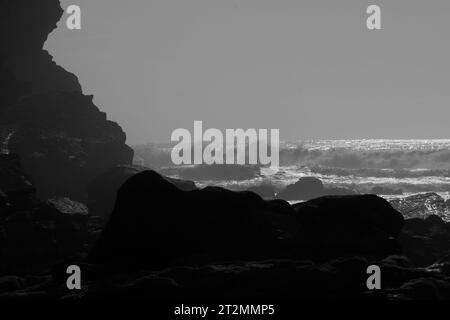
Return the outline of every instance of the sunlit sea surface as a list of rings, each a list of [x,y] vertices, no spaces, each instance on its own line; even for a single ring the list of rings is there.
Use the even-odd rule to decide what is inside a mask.
[[[311,140],[282,143],[280,157],[281,165],[278,172],[272,175],[261,175],[252,179],[240,181],[231,180],[215,181],[197,181],[199,186],[216,185],[227,187],[231,189],[243,189],[263,183],[269,183],[280,189],[295,182],[301,177],[312,176],[319,178],[326,185],[353,188],[368,192],[375,186],[379,186],[403,189],[403,196],[426,192],[436,192],[446,199],[450,199],[450,139],[434,140],[394,140],[368,139],[366,140]],[[393,197],[389,195],[381,195],[389,199]]]

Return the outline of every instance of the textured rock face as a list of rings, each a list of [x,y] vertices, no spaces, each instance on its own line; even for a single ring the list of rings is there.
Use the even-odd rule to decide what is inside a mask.
[[[92,96],[86,96],[76,93],[41,93],[24,98],[16,105],[8,107],[4,114],[4,121],[14,125],[8,144],[9,151],[18,154],[21,158],[25,170],[31,174],[38,191],[38,197],[45,198],[60,196],[69,196],[75,199],[83,200],[85,187],[90,180],[104,171],[118,164],[126,164],[132,162],[133,150],[125,144],[125,134],[117,124],[106,119],[105,113],[99,111],[97,107],[92,103]]]
[[[31,0],[7,1],[1,8],[0,31],[2,46],[0,50],[0,78],[8,83],[0,89],[0,153],[15,153],[19,155],[25,171],[31,174],[39,197],[44,198],[66,196],[80,200],[86,200],[85,187],[88,182],[103,171],[120,164],[132,164],[133,150],[125,144],[126,136],[118,124],[107,120],[106,114],[100,111],[92,102],[92,96],[83,96],[78,80],[75,76],[54,63],[51,56],[42,49],[49,33],[54,29],[63,12],[58,0],[35,1]]]
[[[391,201],[391,205],[404,215],[405,218],[419,218],[424,219],[432,215],[436,215],[440,217],[446,221],[450,221],[450,214],[448,209],[443,198],[439,195],[435,193],[426,193],[424,194],[420,194],[414,195],[400,199],[395,199]]]

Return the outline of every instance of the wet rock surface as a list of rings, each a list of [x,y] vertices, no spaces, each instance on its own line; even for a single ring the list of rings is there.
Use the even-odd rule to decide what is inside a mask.
[[[419,194],[410,196],[403,198],[391,200],[390,202],[393,207],[400,212],[407,218],[419,218],[424,219],[432,215],[436,215],[447,221],[450,221],[450,213],[443,198],[436,193],[423,193]]]

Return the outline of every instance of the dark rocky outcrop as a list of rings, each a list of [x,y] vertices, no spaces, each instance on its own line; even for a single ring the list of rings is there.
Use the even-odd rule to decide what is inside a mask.
[[[130,166],[123,165],[121,166],[117,166],[110,169],[98,176],[89,183],[87,187],[89,211],[91,215],[101,217],[105,222],[113,210],[117,192],[122,185],[130,178],[138,173],[148,169],[148,168],[137,166]],[[173,178],[163,177],[177,186],[180,190],[189,191],[197,189],[194,182],[177,179]]]
[[[13,1],[7,1],[2,4],[2,9],[0,13],[0,40],[2,44],[0,51],[5,58],[3,62],[3,67],[9,70],[19,80],[29,84],[28,93],[33,93],[54,91],[81,92],[81,87],[76,76],[70,73],[57,65],[47,51],[43,50],[43,46],[49,34],[56,28],[56,24],[63,14],[63,10],[60,5],[59,0],[33,1],[32,0],[17,0]]]
[[[17,0],[4,3],[0,15],[0,39],[2,43],[0,50],[0,79],[5,80],[5,85],[0,88],[0,153],[16,153],[20,158],[25,171],[32,176],[39,197],[44,198],[63,196],[84,200],[85,196],[84,192],[85,184],[106,169],[119,164],[131,164],[134,152],[125,143],[125,134],[117,124],[107,120],[106,115],[93,104],[92,97],[83,95],[80,84],[75,76],[53,62],[52,57],[43,49],[44,43],[63,13],[58,0],[49,0],[42,2],[27,0]]]
[[[115,165],[130,162],[132,153],[125,143],[125,136],[121,129],[94,106],[91,97],[82,95],[77,78],[55,64],[41,47],[62,13],[58,0],[39,1],[17,0],[3,3],[1,16],[0,80],[8,82],[0,90],[0,289],[0,299],[103,299],[111,298],[191,301],[195,299],[223,300],[238,299],[276,301],[287,299],[361,299],[369,300],[450,299],[450,227],[441,200],[433,194],[412,198],[393,204],[411,218],[406,220],[384,200],[374,195],[319,197],[328,193],[345,194],[351,190],[326,188],[320,181],[304,180],[291,187],[286,197],[295,200],[316,199],[292,206],[282,199],[266,201],[253,192],[234,192],[220,188],[196,189],[193,183],[165,177],[143,168]],[[193,170],[188,174],[207,179],[223,176],[248,179],[258,173],[253,168],[229,167],[224,171],[220,168],[207,167]],[[82,269],[83,291],[68,291],[65,283],[67,264],[78,264]],[[53,196],[70,194],[82,198],[85,183],[97,177],[89,186],[89,210],[107,219],[111,208],[112,214],[104,230],[100,218],[88,214],[86,206],[69,198]],[[367,265],[379,265],[382,272],[382,290],[367,292]],[[52,196],[47,202],[37,199],[35,185],[42,197]],[[22,169],[21,159],[10,151],[19,153],[26,170]],[[404,256],[390,254],[400,252],[399,243]]]
[[[125,144],[125,134],[117,124],[106,119],[105,113],[99,111],[97,107],[92,103],[92,96],[86,96],[76,93],[44,93],[27,97],[6,110],[2,121],[14,125],[8,144],[9,151],[19,155],[26,171],[32,175],[39,197],[44,198],[59,196],[69,196],[76,199],[85,200],[84,190],[87,183],[93,178],[104,171],[118,164],[132,163],[133,150]]]
[[[113,261],[115,265],[124,263],[130,266],[133,262],[152,266],[163,266],[179,261],[187,261],[195,256],[196,261],[220,259],[233,259],[266,256],[268,252],[275,254],[278,250],[278,233],[267,220],[265,212],[277,206],[270,206],[257,195],[250,192],[234,192],[215,187],[208,187],[201,190],[183,191],[154,171],[143,171],[133,176],[124,183],[118,191],[115,206],[110,218],[99,240],[90,255],[90,261],[101,263]]]
[[[283,200],[265,201],[252,192],[234,192],[214,187],[191,191],[182,191],[154,171],[145,171],[135,175],[125,182],[119,190],[115,207],[102,235],[91,254],[89,259],[98,263],[110,262],[115,259],[114,264],[127,261],[128,266],[131,261],[148,265],[167,265],[189,260],[200,261],[204,259],[234,260],[241,258],[271,258],[281,255],[286,257],[335,255],[355,253],[384,255],[398,252],[395,242],[391,238],[395,238],[401,230],[403,217],[384,200],[375,196],[335,197],[325,197],[294,206],[294,210]]]

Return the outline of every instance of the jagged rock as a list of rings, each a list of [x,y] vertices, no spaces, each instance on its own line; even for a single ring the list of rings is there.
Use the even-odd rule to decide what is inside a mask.
[[[90,182],[87,187],[88,197],[88,205],[91,215],[102,217],[105,222],[113,210],[117,192],[123,183],[124,183],[131,177],[143,171],[149,169],[144,167],[130,165],[126,166],[122,165],[123,166],[117,166],[108,170],[97,177]],[[165,178],[169,181],[174,184],[180,189],[185,191],[189,191],[197,189],[194,182],[166,177]]]
[[[393,239],[399,235],[403,225],[403,216],[397,211],[384,199],[374,195],[357,195],[355,196],[327,196],[314,199],[306,202],[293,205],[300,228],[298,235],[300,243],[307,243],[304,249],[319,255],[332,255],[360,253],[385,255],[399,253],[399,247]]]
[[[294,184],[288,186],[283,190],[277,194],[277,198],[287,200],[308,200],[322,196],[324,193],[324,187],[322,181],[314,177],[302,177]]]
[[[447,221],[450,221],[450,215],[447,209],[443,198],[439,195],[435,193],[423,193],[402,198],[396,199],[390,201],[391,205],[397,210],[403,214],[406,219],[411,218],[420,218],[424,219],[431,215],[436,215]]]
[[[25,170],[32,175],[40,198],[44,198],[69,196],[77,200],[85,200],[85,186],[94,177],[106,170],[119,164],[130,164],[133,156],[133,150],[125,144],[125,134],[117,124],[106,119],[106,115],[97,108],[92,102],[92,96],[86,96],[76,93],[57,93],[53,94],[42,94],[30,96],[5,111],[5,121],[16,125],[13,135],[9,139],[9,151],[19,154]]]
[[[25,171],[33,177],[39,197],[44,198],[66,196],[80,200],[85,199],[84,189],[87,182],[106,169],[119,164],[131,164],[134,152],[125,143],[126,135],[117,124],[106,119],[106,115],[93,105],[91,96],[84,96],[77,78],[56,64],[49,53],[42,49],[49,33],[54,29],[63,12],[58,0],[49,0],[42,3],[31,0],[6,1],[0,12],[0,78],[7,82],[0,88],[0,153],[17,153],[20,157]]]
[[[43,50],[43,46],[48,36],[55,27],[64,12],[60,5],[59,0],[49,0],[41,2],[30,0],[16,0],[3,2],[0,14],[0,40],[2,44],[0,52],[5,58],[4,66],[11,71],[16,79],[31,84],[27,91],[31,93],[55,91],[81,92],[81,87],[76,77],[59,66],[54,62],[52,57],[47,51]]]

